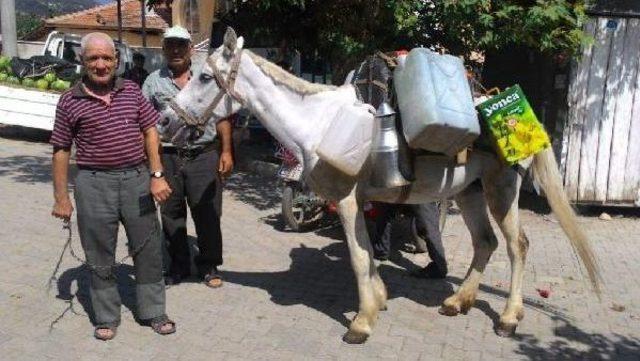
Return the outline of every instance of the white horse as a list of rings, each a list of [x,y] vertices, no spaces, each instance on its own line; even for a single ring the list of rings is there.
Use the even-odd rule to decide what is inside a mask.
[[[371,168],[366,164],[356,177],[347,176],[319,158],[315,151],[330,122],[340,116],[345,123],[353,116],[371,116],[370,107],[359,102],[351,85],[336,87],[310,83],[294,76],[248,50],[243,50],[243,41],[229,28],[222,46],[209,57],[200,75],[191,80],[177,96],[174,110],[189,124],[196,122],[195,118],[217,120],[227,117],[244,107],[251,111],[274,137],[294,152],[303,163],[306,180],[314,191],[326,199],[337,201],[341,221],[345,231],[359,294],[359,310],[343,339],[350,343],[363,343],[371,333],[380,310],[386,308],[387,295],[385,286],[372,259],[372,251],[363,216],[363,203],[368,200],[396,203],[425,203],[454,196],[472,236],[474,256],[464,281],[456,292],[442,303],[440,313],[451,316],[467,312],[474,304],[482,274],[497,244],[497,239],[490,224],[487,207],[505,236],[512,268],[510,294],[496,330],[500,336],[512,335],[523,316],[522,285],[524,264],[529,242],[519,223],[518,199],[522,177],[516,170],[503,164],[494,154],[472,150],[466,164],[460,165],[445,156],[419,156],[415,162],[416,181],[401,189],[371,188],[368,183]],[[521,163],[525,169],[532,165],[535,177],[544,190],[550,204],[575,251],[582,261],[595,291],[599,294],[599,270],[588,240],[576,224],[575,215],[565,195],[553,153],[548,149]]]

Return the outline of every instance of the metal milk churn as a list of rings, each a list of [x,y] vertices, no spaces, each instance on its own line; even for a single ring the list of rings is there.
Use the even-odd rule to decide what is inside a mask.
[[[404,186],[410,184],[399,171],[399,141],[396,129],[396,113],[389,103],[385,100],[378,108],[375,117],[375,127],[371,149],[372,171],[370,181],[370,185],[374,187],[389,188]]]

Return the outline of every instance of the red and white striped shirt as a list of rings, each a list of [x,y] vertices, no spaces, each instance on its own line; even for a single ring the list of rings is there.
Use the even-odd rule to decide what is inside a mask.
[[[116,169],[139,165],[145,160],[144,146],[142,132],[156,125],[160,116],[142,94],[138,85],[131,81],[117,78],[110,95],[112,100],[110,105],[88,94],[80,82],[71,89],[62,94],[57,105],[55,123],[50,142],[55,147],[70,148],[73,142],[77,147],[76,155],[76,161],[79,166],[100,169]]]

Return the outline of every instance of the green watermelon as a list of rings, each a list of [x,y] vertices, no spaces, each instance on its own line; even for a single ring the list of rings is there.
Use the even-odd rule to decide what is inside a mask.
[[[23,86],[27,87],[31,87],[31,88],[35,87],[36,82],[34,79],[30,78],[24,78],[21,83]]]
[[[0,69],[5,69],[10,68],[10,58],[5,56],[0,56]]]
[[[53,89],[59,91],[63,91],[69,89],[70,85],[70,82],[59,79],[57,80],[51,84],[51,89]]]
[[[55,73],[48,73],[42,78],[45,80],[49,83],[52,83],[56,81],[57,79]]]
[[[19,85],[20,83],[20,79],[12,75],[7,77],[6,82],[10,84],[14,84]]]
[[[49,86],[49,82],[47,80],[43,79],[38,79],[40,80],[36,81],[36,87],[41,90],[47,90]]]

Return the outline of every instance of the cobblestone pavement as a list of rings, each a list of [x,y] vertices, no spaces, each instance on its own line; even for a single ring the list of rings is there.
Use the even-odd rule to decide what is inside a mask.
[[[356,289],[340,227],[332,226],[301,234],[282,231],[277,215],[279,202],[275,181],[265,177],[238,172],[228,183],[224,199],[223,232],[225,240],[224,288],[212,290],[194,281],[168,289],[168,312],[178,323],[178,333],[164,338],[135,323],[131,310],[134,304],[132,266],[124,265],[118,271],[124,303],[123,320],[116,339],[108,343],[95,341],[87,314],[88,279],[86,270],[67,254],[63,260],[60,275],[48,293],[47,282],[66,238],[60,222],[50,216],[52,201],[50,174],[50,148],[43,143],[0,138],[0,245],[0,360],[80,359],[85,360],[173,360],[315,359],[482,360],[515,359],[537,360],[586,359],[640,360],[640,236],[640,220],[626,217],[603,222],[596,217],[581,217],[580,224],[592,238],[603,270],[606,292],[600,304],[588,289],[569,246],[553,216],[522,210],[523,223],[532,244],[525,275],[526,315],[514,338],[506,339],[496,336],[492,329],[505,303],[510,271],[503,240],[488,266],[475,307],[467,315],[449,318],[438,314],[437,307],[460,284],[471,258],[471,241],[459,215],[450,215],[444,238],[451,273],[445,281],[412,280],[406,272],[428,262],[427,256],[396,252],[391,260],[378,265],[390,293],[389,309],[381,314],[372,337],[365,345],[346,345],[340,339],[357,306]],[[550,298],[541,298],[535,288],[551,288]],[[121,234],[118,254],[124,255],[125,236]],[[79,242],[74,238],[73,246],[81,254]]]

